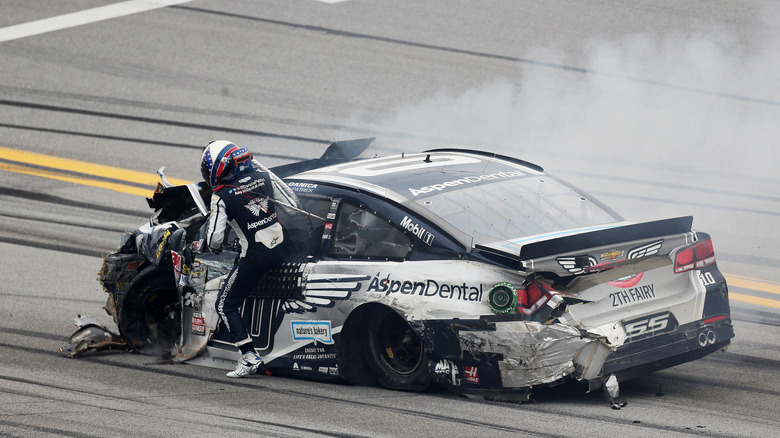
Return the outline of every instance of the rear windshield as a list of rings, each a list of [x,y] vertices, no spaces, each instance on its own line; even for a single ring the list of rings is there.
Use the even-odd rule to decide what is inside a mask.
[[[548,175],[517,178],[492,180],[488,183],[461,186],[456,190],[439,191],[414,200],[418,203],[455,227],[480,241],[484,240],[483,234],[495,240],[511,240],[523,237],[571,229],[616,222],[623,220],[602,205]]]

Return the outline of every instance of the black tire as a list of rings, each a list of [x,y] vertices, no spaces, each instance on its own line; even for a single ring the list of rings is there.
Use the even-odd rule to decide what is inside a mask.
[[[367,329],[364,356],[369,367],[377,380],[383,387],[394,390],[413,391],[418,392],[426,390],[430,384],[430,377],[428,367],[428,358],[419,336],[404,318],[392,310],[385,308],[367,316]]]
[[[152,356],[168,357],[181,332],[181,316],[178,293],[175,284],[172,271],[164,268],[151,267],[138,275],[137,279],[128,291],[119,313],[118,325],[122,336],[133,351]]]

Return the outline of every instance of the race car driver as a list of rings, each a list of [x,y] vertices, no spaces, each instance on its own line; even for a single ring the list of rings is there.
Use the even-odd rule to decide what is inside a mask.
[[[216,309],[229,332],[231,340],[240,350],[242,354],[235,370],[227,373],[227,377],[240,378],[256,373],[264,368],[262,360],[256,353],[252,339],[243,323],[240,308],[255,283],[286,251],[285,231],[277,216],[273,198],[274,184],[285,184],[277,178],[272,178],[271,172],[254,160],[247,149],[239,147],[229,141],[220,140],[209,143],[203,151],[201,161],[201,173],[212,189],[211,210],[207,228],[206,245],[213,252],[219,252],[222,248],[225,238],[228,224],[235,230],[241,247],[240,257],[223,284],[216,301]]]

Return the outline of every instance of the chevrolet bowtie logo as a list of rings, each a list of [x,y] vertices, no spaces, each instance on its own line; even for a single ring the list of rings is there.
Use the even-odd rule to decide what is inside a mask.
[[[613,250],[609,251],[609,252],[601,254],[600,258],[603,260],[605,259],[614,260],[623,255],[624,251]]]

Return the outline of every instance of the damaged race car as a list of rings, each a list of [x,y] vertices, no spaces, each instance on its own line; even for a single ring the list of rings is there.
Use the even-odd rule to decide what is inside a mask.
[[[694,360],[727,347],[733,336],[726,281],[718,269],[710,235],[692,229],[692,216],[632,224],[586,193],[543,171],[542,167],[514,158],[474,150],[444,149],[374,159],[356,159],[373,138],[333,143],[321,158],[273,168],[278,212],[298,251],[262,277],[243,306],[242,314],[269,373],[359,384],[378,383],[389,389],[422,391],[435,382],[462,394],[496,399],[518,397],[536,387],[576,380],[587,382],[589,390],[604,386],[613,395],[616,381]],[[82,317],[73,321],[81,328],[62,351],[72,357],[93,349],[124,348],[194,364],[231,369],[240,355],[214,309],[217,293],[240,249],[232,247],[215,256],[202,247],[210,192],[205,182],[173,187],[163,179],[148,204],[156,210],[150,222],[124,236],[117,252],[106,256],[98,278],[109,296],[106,308],[119,327],[119,336],[98,329],[92,321]]]

